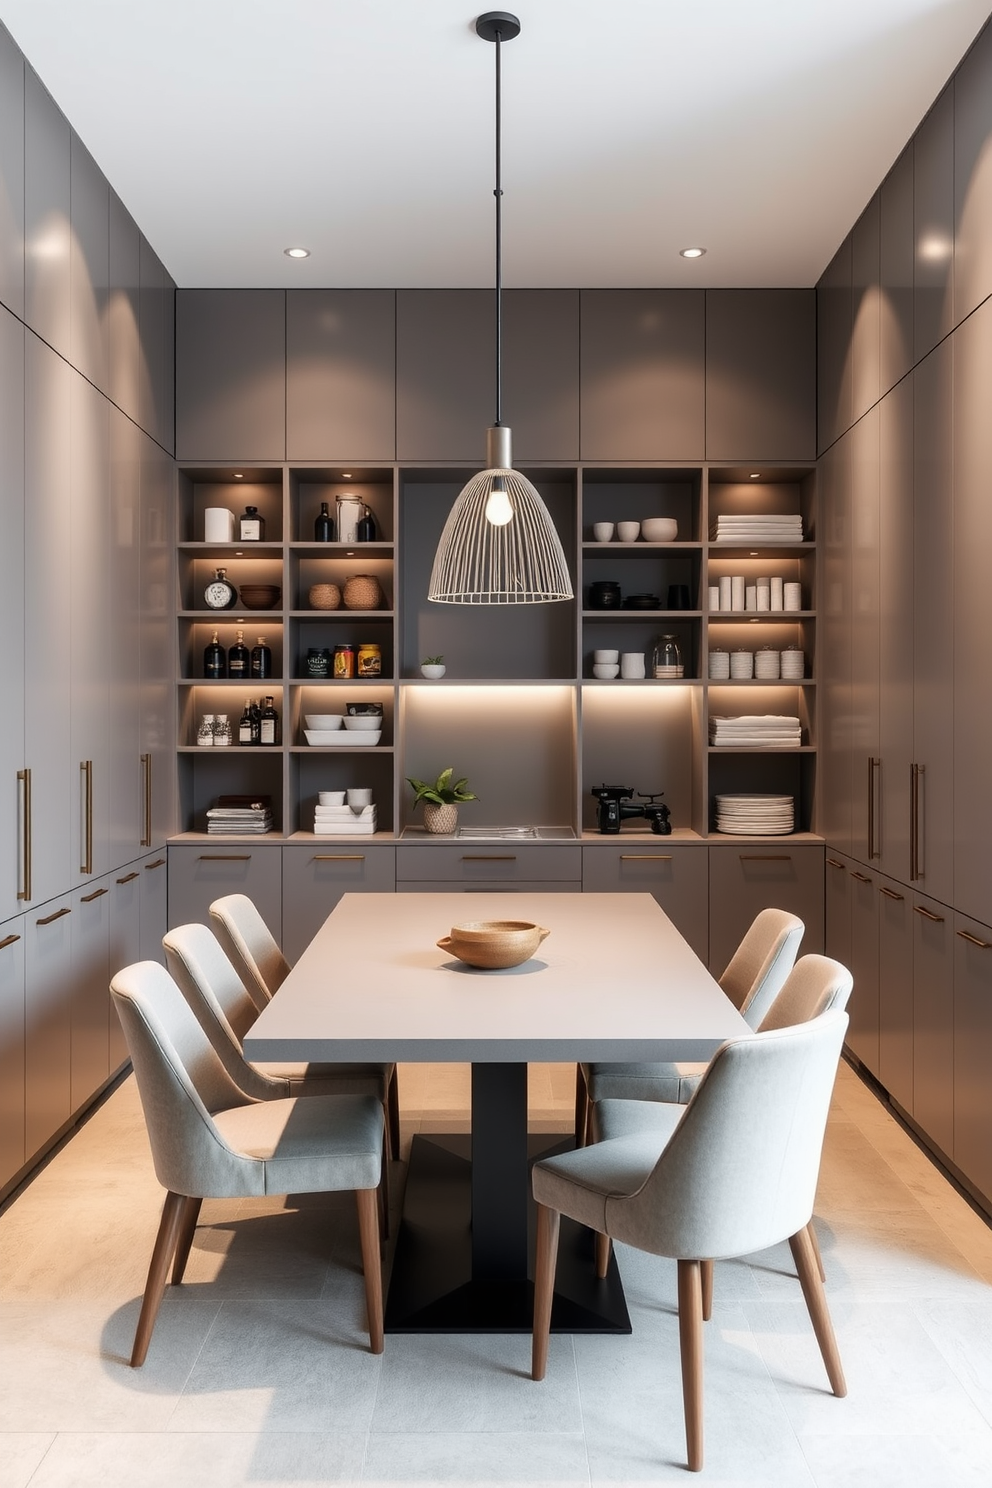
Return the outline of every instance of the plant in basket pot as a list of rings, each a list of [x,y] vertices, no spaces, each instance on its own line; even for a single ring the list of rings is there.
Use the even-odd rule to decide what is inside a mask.
[[[464,777],[452,783],[453,767],[448,767],[440,773],[433,784],[407,776],[408,783],[415,792],[414,806],[424,802],[424,826],[426,831],[436,834],[448,834],[454,831],[457,824],[458,803],[478,799],[474,793],[466,788],[468,780]]]

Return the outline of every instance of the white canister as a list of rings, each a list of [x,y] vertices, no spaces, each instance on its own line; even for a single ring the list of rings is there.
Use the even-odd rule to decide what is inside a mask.
[[[797,582],[788,582],[784,584],[783,607],[785,611],[800,611],[802,607],[802,597],[801,584]]]
[[[731,607],[734,612],[742,612],[745,607],[745,580],[743,575],[734,575],[731,580]]]
[[[204,541],[215,543],[225,543],[234,541],[235,517],[233,512],[225,508],[207,507],[204,512]]]
[[[729,576],[719,577],[719,611],[730,611],[732,608],[732,581]]]
[[[758,577],[756,584],[757,611],[762,612],[766,612],[770,610],[770,579],[766,577]]]
[[[798,647],[788,647],[781,652],[780,661],[782,678],[793,680],[802,679],[805,674],[805,659],[804,652]]]
[[[757,649],[754,659],[754,678],[762,680],[777,680],[780,676],[780,654],[778,650],[767,647]]]
[[[745,585],[745,611],[757,611],[757,587],[753,585]]]
[[[730,658],[730,677],[735,680],[744,680],[753,678],[754,669],[754,653],[745,649],[737,649],[732,652]]]
[[[784,603],[784,586],[783,579],[779,576],[772,576],[770,582],[770,609],[773,611],[782,611]]]
[[[730,652],[715,647],[709,654],[709,679],[714,680],[727,680],[730,676]]]
[[[708,608],[711,613],[719,612],[721,608],[719,585],[708,586]]]
[[[646,662],[644,653],[622,653],[620,660],[620,677],[633,680],[646,678]]]
[[[358,524],[364,514],[365,503],[357,497],[338,495],[336,499],[336,528],[338,542],[355,543],[359,540],[357,536]]]

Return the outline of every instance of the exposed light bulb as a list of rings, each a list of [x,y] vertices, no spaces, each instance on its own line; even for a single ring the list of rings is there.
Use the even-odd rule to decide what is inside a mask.
[[[493,488],[488,497],[485,512],[486,518],[492,526],[505,526],[512,520],[514,513],[505,485],[501,478],[496,477],[493,484]]]

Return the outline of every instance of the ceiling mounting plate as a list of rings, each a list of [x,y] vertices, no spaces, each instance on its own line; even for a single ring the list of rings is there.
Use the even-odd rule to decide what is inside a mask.
[[[478,35],[487,41],[494,42],[499,38],[502,43],[513,39],[519,34],[521,27],[519,19],[510,12],[492,11],[478,17],[475,28]]]

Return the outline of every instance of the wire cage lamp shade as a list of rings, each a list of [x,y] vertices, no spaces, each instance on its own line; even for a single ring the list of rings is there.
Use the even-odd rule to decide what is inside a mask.
[[[546,603],[573,599],[573,591],[564,552],[549,511],[532,482],[512,468],[511,431],[501,420],[502,273],[501,268],[501,43],[519,34],[520,22],[508,12],[488,12],[477,19],[476,30],[480,37],[495,44],[496,66],[495,304],[496,394],[495,424],[487,433],[487,468],[470,479],[457,498],[441,534],[430,579],[427,599],[435,602],[472,605],[502,605]]]

